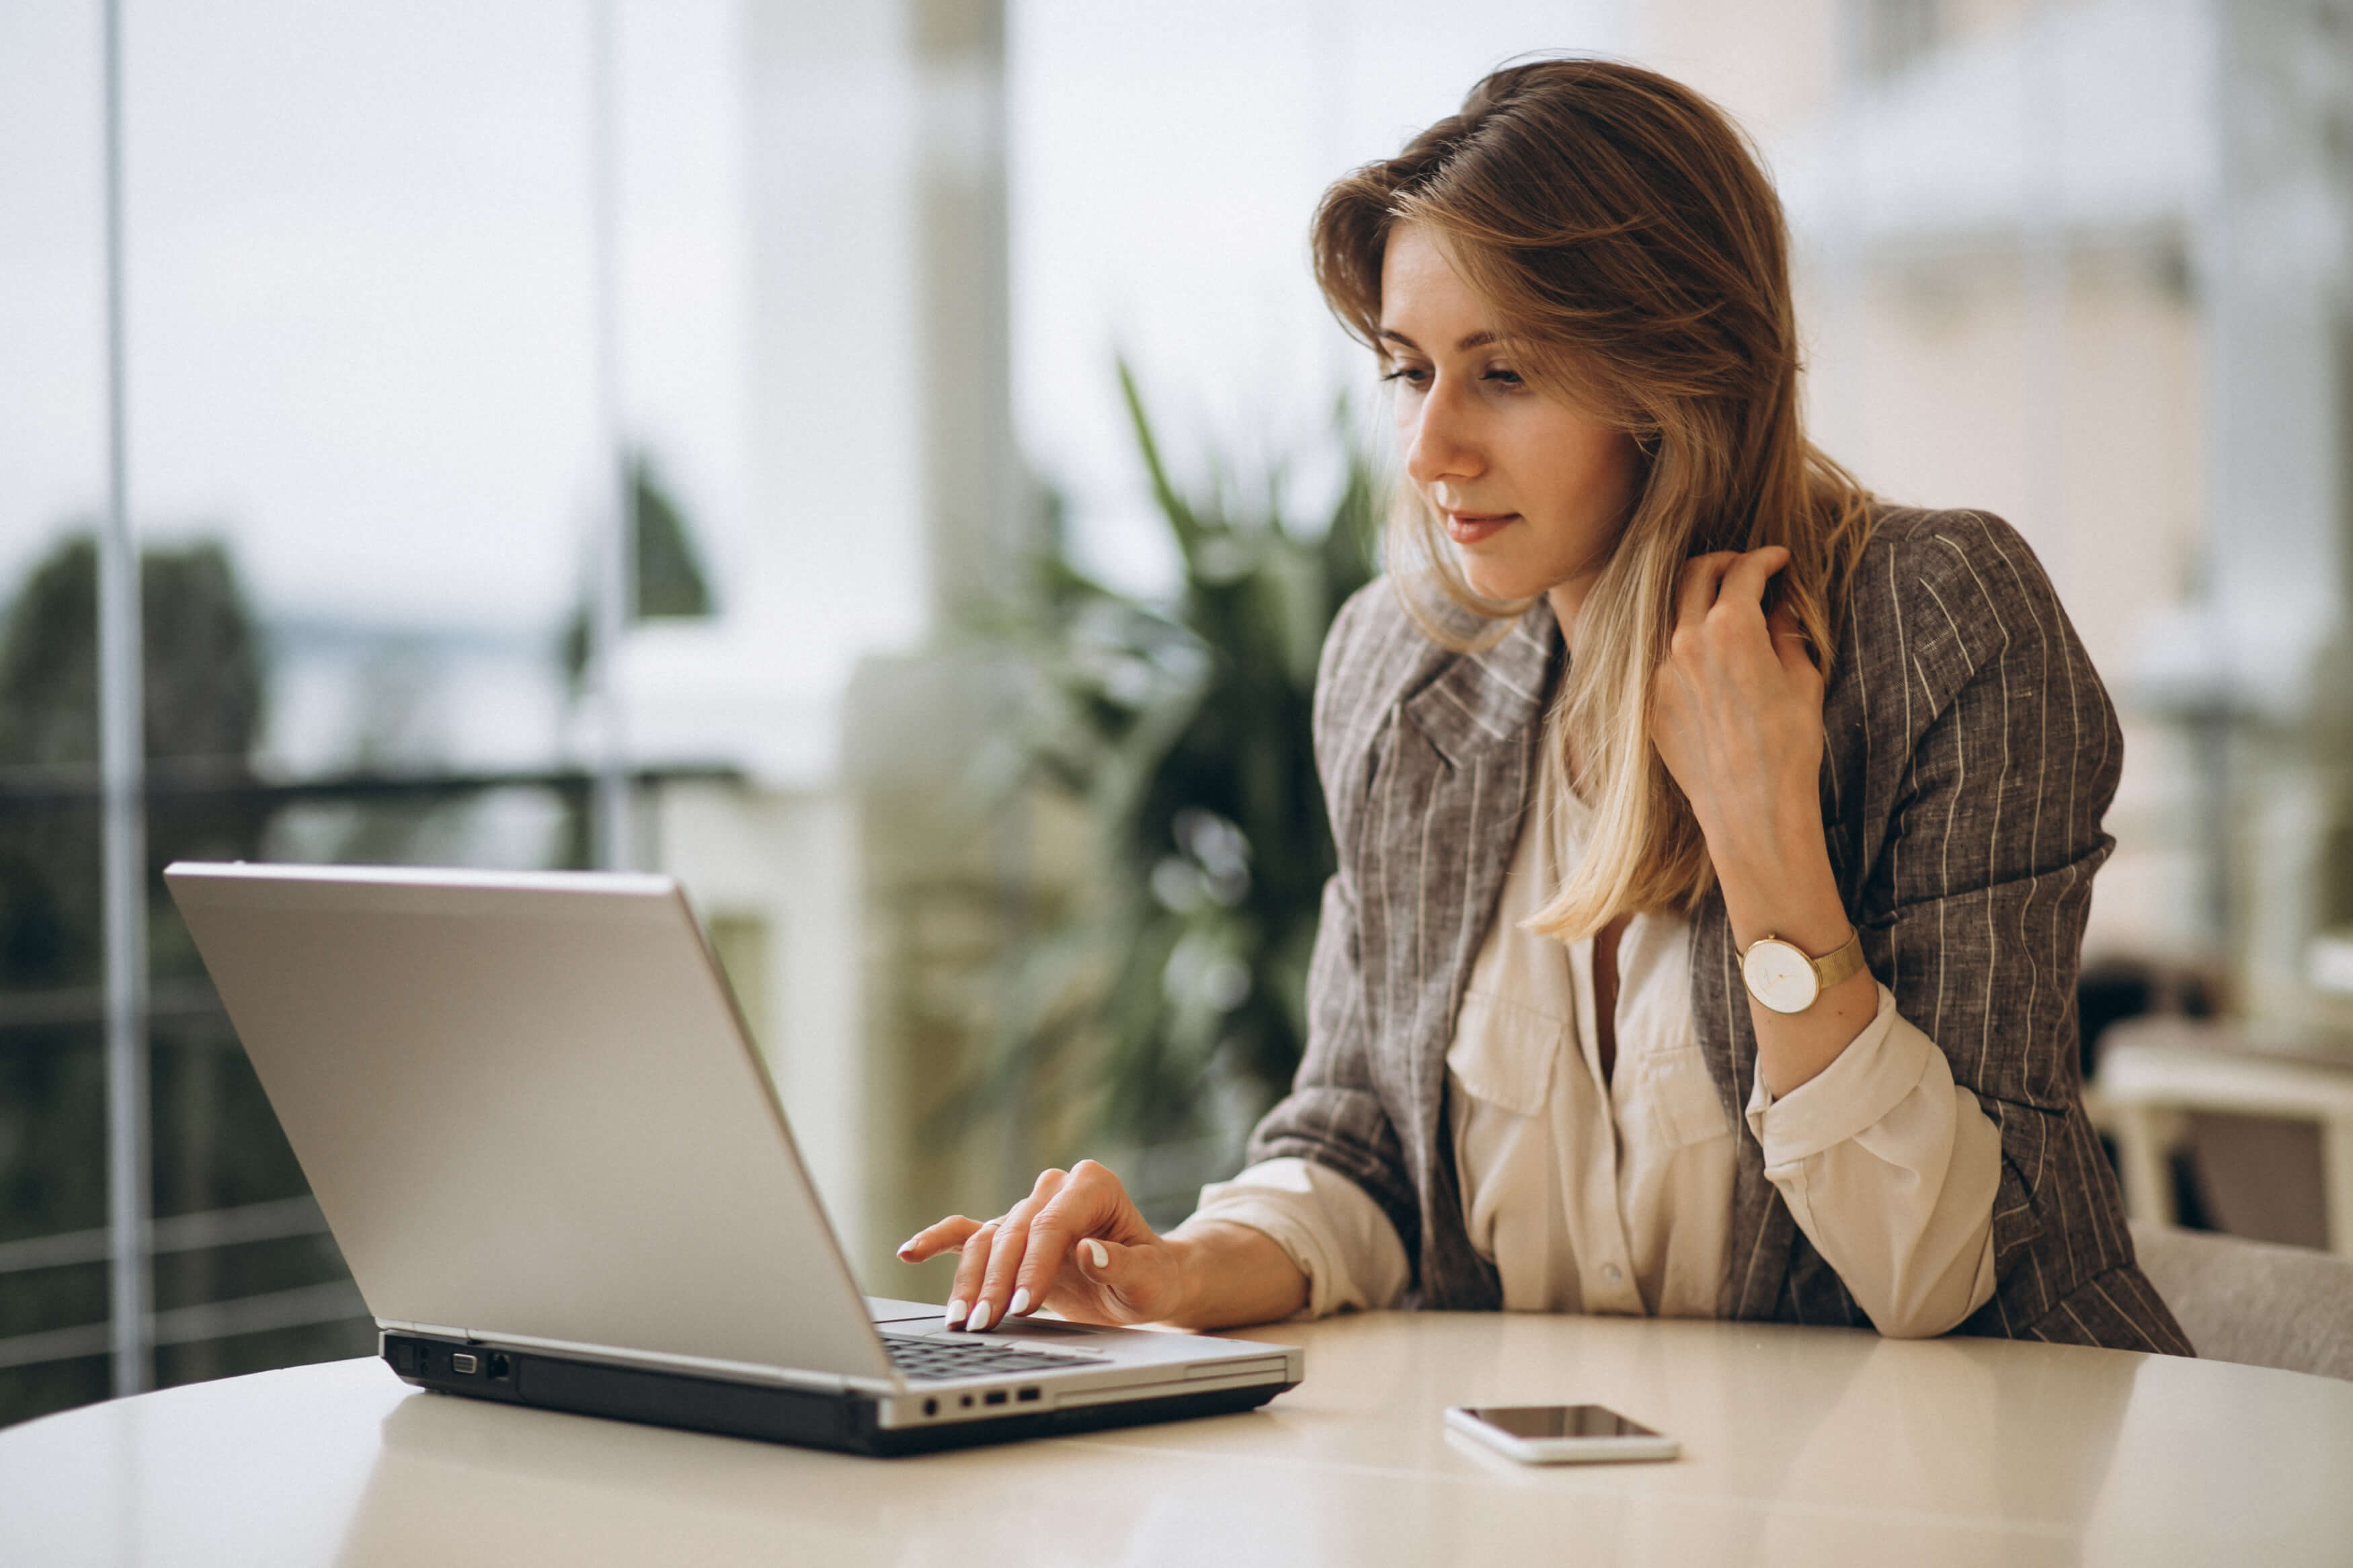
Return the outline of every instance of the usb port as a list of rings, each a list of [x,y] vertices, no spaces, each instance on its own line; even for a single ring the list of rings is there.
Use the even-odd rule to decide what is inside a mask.
[[[478,1357],[472,1353],[460,1352],[452,1353],[451,1363],[453,1373],[464,1374],[475,1374],[479,1369]]]
[[[1037,1387],[1026,1387],[1019,1390],[1018,1394],[1018,1399],[1021,1402],[1035,1402],[1040,1398],[1040,1389]]]
[[[987,1405],[1000,1405],[1008,1402],[1008,1395],[1006,1390],[997,1390],[987,1393],[984,1397],[984,1403]]]

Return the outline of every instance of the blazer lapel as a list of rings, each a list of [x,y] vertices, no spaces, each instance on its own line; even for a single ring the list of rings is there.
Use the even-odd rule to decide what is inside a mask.
[[[1528,801],[1560,637],[1547,604],[1538,601],[1493,648],[1449,658],[1423,688],[1400,701],[1389,724],[1362,820],[1359,953],[1369,1017],[1381,1021],[1374,1054],[1416,1188],[1422,1195],[1419,1304],[1446,1310],[1500,1306],[1496,1277],[1468,1243],[1444,1099],[1444,1061],[1471,964],[1484,937]]]

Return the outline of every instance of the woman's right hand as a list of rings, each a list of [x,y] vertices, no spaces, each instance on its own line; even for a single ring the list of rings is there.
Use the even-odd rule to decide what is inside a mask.
[[[917,1264],[948,1250],[962,1254],[944,1318],[949,1327],[979,1331],[1046,1306],[1072,1321],[1117,1325],[1162,1321],[1178,1317],[1185,1297],[1184,1242],[1152,1231],[1113,1172],[1090,1159],[1067,1171],[1049,1170],[1039,1176],[1030,1194],[997,1218],[977,1222],[961,1215],[943,1219],[911,1237],[897,1252],[901,1260]]]

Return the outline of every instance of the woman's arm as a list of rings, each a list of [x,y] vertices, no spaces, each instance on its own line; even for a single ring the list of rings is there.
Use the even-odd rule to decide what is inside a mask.
[[[1306,1300],[1308,1281],[1282,1247],[1261,1231],[1239,1225],[1189,1222],[1164,1237],[1151,1231],[1114,1173],[1093,1161],[1082,1161],[1068,1173],[1052,1169],[1039,1175],[1030,1195],[994,1220],[976,1221],[959,1215],[942,1220],[910,1238],[898,1251],[902,1260],[918,1264],[948,1250],[962,1254],[945,1321],[976,1331],[1044,1307],[1075,1321],[1115,1324],[1161,1321],[1206,1330],[1288,1317]]]
[[[1693,806],[1715,868],[1738,951],[1773,935],[1820,959],[1845,945],[1852,932],[1830,862],[1820,805],[1823,684],[1792,618],[1778,609],[1768,620],[1761,605],[1767,585],[1790,557],[1777,545],[1739,554],[1721,552],[1694,558],[1684,567],[1671,650],[1654,682],[1651,728],[1663,762]],[[1857,971],[1797,1015],[1779,1014],[1749,998],[1761,1076],[1772,1095],[1786,1096],[1820,1073],[1863,1031],[1877,1011],[1878,989],[1868,971]]]
[[[1170,1241],[1181,1248],[1179,1273],[1182,1284],[1178,1304],[1166,1320],[1178,1326],[1204,1330],[1277,1321],[1295,1314],[1307,1300],[1308,1281],[1282,1247],[1261,1231],[1237,1224],[1189,1219],[1170,1235]]]
[[[1894,998],[1863,969],[1823,993],[1804,1012],[1784,1015],[1748,998],[1758,1066],[1746,1116],[1771,1179],[1803,1230],[1881,1331],[1899,1335],[1940,1334],[1974,1312],[1993,1294],[1993,1207],[2001,1173],[2000,1133],[1968,1089],[1957,1087],[1939,1047],[1897,1013]],[[1786,616],[1763,614],[1763,588],[1788,556],[1778,549],[1694,560],[1683,577],[1673,649],[1658,679],[1653,716],[1662,756],[1693,804],[1715,866],[1736,951],[1775,935],[1820,958],[1853,937],[1830,861],[1817,794],[1823,746],[1822,682]]]
[[[2124,741],[2098,676],[2030,547],[2000,519],[1966,511],[1883,518],[1847,612],[1825,721],[1837,742],[1834,861],[1853,898],[1872,964],[2000,1133],[2001,1156],[1993,1208],[1994,1296],[1963,1329],[2168,1353],[2189,1353],[2179,1326],[2136,1268],[2113,1170],[2082,1107],[2075,986],[2095,875],[2113,849],[2101,822],[2117,785]]]
[[[1989,1226],[1992,1296],[1959,1329],[2167,1353],[2191,1353],[2179,1326],[2136,1268],[2113,1173],[2081,1105],[2075,983],[2094,877],[2113,847],[2100,825],[2116,785],[2122,742],[2109,701],[2048,580],[2016,531],[1984,513],[1899,513],[1882,521],[1845,616],[1828,721],[1842,744],[1830,785],[1841,802],[1832,850],[1841,886],[1852,889],[1871,965],[1950,1074],[1957,1119],[1963,1095],[1999,1136]],[[1899,1260],[1871,1231],[1908,1176],[1894,1168],[1870,1173],[1875,1209],[1862,1225],[1817,1215],[1804,1233],[1858,1305],[1862,1253]],[[1801,1310],[1823,1315],[1846,1306],[1824,1284],[1790,1280]],[[1737,954],[1710,938],[1707,965],[1737,988]],[[1757,1082],[1770,1093],[1787,1060],[1767,1061],[1760,1028]],[[1904,1170],[1933,1168],[1917,1140]],[[1845,1141],[1849,1152],[1873,1145],[1877,1131]],[[1737,867],[1744,856],[1727,841],[1722,858]],[[1772,1310],[1752,1291],[1746,1310]],[[1775,796],[1787,810],[1799,790]]]
[[[1748,1101],[1746,1120],[1762,1152],[1765,1176],[1782,1195],[1798,1225],[1881,1332],[1897,1338],[1946,1333],[1984,1304],[1993,1290],[1992,1210],[2001,1173],[2000,1132],[1968,1090],[1957,1085],[1942,1049],[1898,1013],[1892,992],[1877,986],[1878,1015],[1830,1066],[1790,1096],[1775,1099],[1759,1076]]]

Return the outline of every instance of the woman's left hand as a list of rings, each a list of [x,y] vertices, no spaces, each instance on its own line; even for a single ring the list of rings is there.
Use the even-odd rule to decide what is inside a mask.
[[[1745,552],[1722,552],[1694,557],[1682,569],[1671,647],[1653,681],[1650,721],[1652,738],[1669,772],[1689,800],[1720,874],[1749,871],[1768,881],[1781,871],[1825,859],[1817,782],[1824,746],[1822,678],[1808,656],[1805,639],[1785,606],[1767,616],[1762,602],[1769,582],[1791,559],[1785,547],[1770,546]]]

